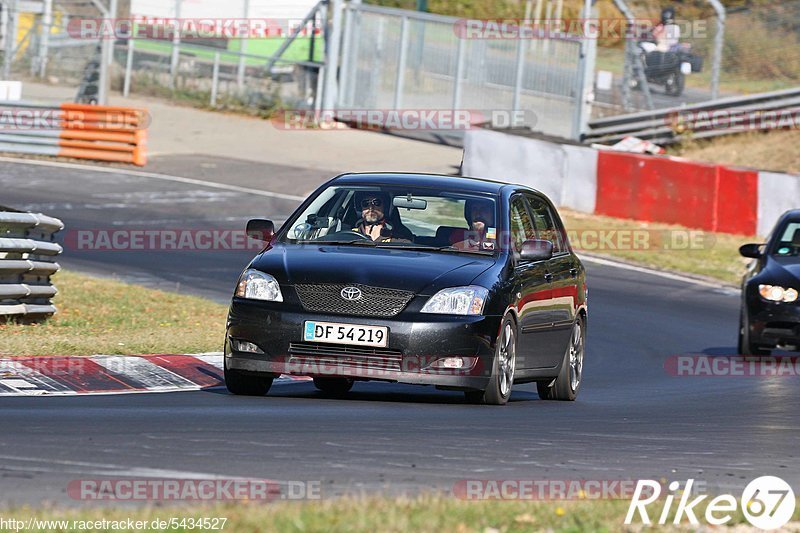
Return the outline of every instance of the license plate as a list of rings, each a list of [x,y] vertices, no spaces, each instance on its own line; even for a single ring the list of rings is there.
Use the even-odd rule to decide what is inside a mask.
[[[388,327],[337,323],[305,321],[304,326],[304,340],[310,342],[316,342],[379,347],[386,347],[388,342]]]

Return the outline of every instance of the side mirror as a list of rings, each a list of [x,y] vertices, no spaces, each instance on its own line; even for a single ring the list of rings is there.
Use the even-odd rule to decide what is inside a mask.
[[[271,241],[271,240],[274,235],[274,225],[271,220],[261,219],[252,219],[248,221],[246,228],[246,233],[250,238],[267,242]]]
[[[739,248],[739,253],[744,257],[756,259],[760,258],[762,255],[761,247],[764,245],[755,243],[751,243],[743,245]]]
[[[519,256],[521,260],[530,261],[536,261],[549,260],[553,255],[553,242],[548,240],[534,239],[536,240],[527,240],[523,242]]]

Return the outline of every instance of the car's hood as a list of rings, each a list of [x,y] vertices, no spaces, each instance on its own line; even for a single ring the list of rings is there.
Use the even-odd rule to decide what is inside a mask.
[[[770,262],[771,264],[770,274],[778,277],[781,281],[785,279],[794,283],[795,283],[795,288],[800,288],[796,285],[800,285],[800,260],[796,257],[773,257]]]
[[[310,283],[349,283],[383,287],[412,291],[418,294],[431,294],[442,288],[467,285],[479,275],[495,264],[495,257],[473,254],[408,250],[351,246],[323,245],[295,245],[278,243],[255,258],[250,267],[274,275],[279,283],[292,285]]]

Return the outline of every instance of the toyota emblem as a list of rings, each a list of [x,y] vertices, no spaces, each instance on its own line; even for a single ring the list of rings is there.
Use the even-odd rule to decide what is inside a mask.
[[[362,299],[362,292],[359,288],[350,286],[352,287],[346,287],[341,290],[340,294],[343,299],[349,301],[354,301]]]

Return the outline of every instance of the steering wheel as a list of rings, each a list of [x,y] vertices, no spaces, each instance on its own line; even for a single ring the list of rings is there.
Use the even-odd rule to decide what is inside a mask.
[[[355,230],[344,230],[326,235],[314,240],[319,241],[334,241],[345,240],[349,237],[354,237],[360,240],[373,240],[368,236]]]

